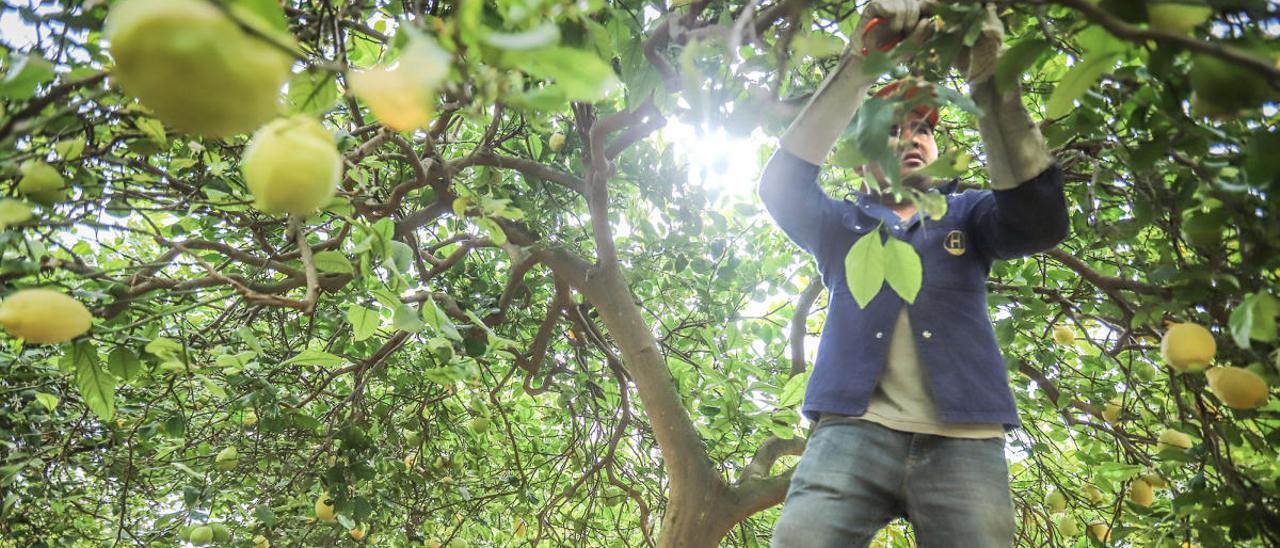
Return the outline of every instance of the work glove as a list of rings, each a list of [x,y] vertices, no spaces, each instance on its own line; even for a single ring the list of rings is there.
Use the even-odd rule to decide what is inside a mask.
[[[811,164],[821,165],[863,101],[878,75],[867,75],[863,69],[864,48],[882,48],[885,44],[884,40],[920,40],[929,32],[920,28],[932,25],[921,25],[921,13],[926,13],[933,0],[874,0],[863,9],[857,30],[844,51],[839,64],[822,84],[782,137],[781,147]],[[867,29],[874,18],[881,18],[880,22]]]
[[[1011,189],[1034,178],[1052,165],[1054,160],[1038,128],[1031,119],[1022,102],[1019,83],[1015,82],[1006,89],[997,89],[994,76],[1004,38],[1003,27],[996,13],[994,5],[988,4],[979,37],[972,47],[961,54],[961,69],[966,72],[973,100],[981,110],[979,117],[979,127],[988,160],[988,169],[992,188],[999,190]]]

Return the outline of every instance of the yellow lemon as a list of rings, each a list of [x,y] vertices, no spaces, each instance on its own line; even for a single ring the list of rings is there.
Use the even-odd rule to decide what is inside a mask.
[[[1088,531],[1091,536],[1100,542],[1104,544],[1109,541],[1111,533],[1110,528],[1105,523],[1099,522],[1095,522],[1088,525]]]
[[[254,206],[264,212],[272,214],[287,213],[307,216],[332,201],[342,174],[342,159],[332,134],[316,119],[303,115],[275,119],[258,130],[247,146],[242,161],[242,170],[245,182],[254,198]]]
[[[1053,327],[1053,339],[1060,345],[1070,345],[1074,343],[1075,339],[1075,332],[1068,327],[1059,325]]]
[[[333,503],[326,492],[316,499],[314,509],[316,517],[322,521],[329,522],[336,521]]]
[[[11,294],[0,303],[0,324],[11,334],[32,343],[43,344],[54,344],[68,341],[88,331],[92,321],[92,315],[81,303],[62,293],[53,290],[37,288],[20,290]]]
[[[423,36],[415,36],[408,42],[395,67],[379,66],[369,70],[349,74],[349,82],[353,93],[367,104],[376,118],[384,125],[399,132],[421,127],[429,121],[433,113],[435,93],[448,77],[450,57],[433,39]]]
[[[1255,409],[1265,404],[1269,396],[1267,383],[1262,377],[1247,369],[1231,366],[1222,366],[1209,369],[1205,373],[1211,390],[1225,404],[1236,409]]]
[[[1171,448],[1186,449],[1191,448],[1193,444],[1192,439],[1188,434],[1169,428],[1161,433],[1157,440],[1157,447],[1162,450]]]
[[[1151,486],[1142,479],[1137,479],[1132,482],[1128,494],[1128,499],[1139,506],[1148,507],[1153,503],[1153,491]]]
[[[352,538],[357,542],[361,541],[365,538],[366,532],[362,529],[352,529],[349,533]]]
[[[1102,504],[1105,500],[1105,495],[1100,489],[1092,485],[1085,485],[1084,492],[1092,504]]]
[[[1166,332],[1161,342],[1161,353],[1164,360],[1174,369],[1180,372],[1198,372],[1207,368],[1212,361],[1216,352],[1216,342],[1209,330],[1195,323],[1172,324]]]
[[[562,132],[556,132],[548,139],[548,146],[552,152],[559,152],[563,147],[567,138]]]
[[[115,66],[111,74],[123,91],[137,98],[162,121],[178,130],[210,137],[224,137],[248,131],[268,120],[278,112],[281,86],[289,76],[293,59],[278,46],[242,30],[239,24],[213,3],[202,0],[126,0],[112,6],[105,22],[105,34]],[[279,44],[292,48],[292,39],[268,28],[267,24],[247,10],[239,10],[236,17],[268,34]]]

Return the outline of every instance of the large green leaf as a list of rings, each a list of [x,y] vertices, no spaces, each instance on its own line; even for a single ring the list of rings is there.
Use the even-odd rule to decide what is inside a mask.
[[[71,354],[75,367],[75,373],[76,385],[86,405],[102,420],[109,420],[115,417],[115,394],[116,378],[100,366],[96,348],[89,342],[80,342],[71,346]]]
[[[907,303],[913,303],[922,286],[922,270],[921,259],[913,246],[904,241],[892,237],[887,240],[884,250],[884,277],[889,284]]]
[[[1120,53],[1086,53],[1084,57],[1065,74],[1054,90],[1047,103],[1046,117],[1050,119],[1060,118],[1071,112],[1074,101],[1081,96],[1100,79],[1102,75],[1112,69]]]
[[[380,324],[379,316],[377,312],[356,304],[352,304],[347,309],[347,318],[353,329],[353,340],[360,341],[370,338],[376,332]]]
[[[554,47],[525,53],[518,56],[513,56],[514,63],[532,74],[552,80],[564,91],[567,100],[574,101],[594,102],[604,99],[620,88],[620,83],[611,66],[593,53],[578,49],[566,47]]]
[[[852,245],[845,258],[845,269],[846,281],[851,293],[859,307],[865,307],[879,292],[885,281],[886,271],[885,249],[878,230],[874,230],[860,238]]]

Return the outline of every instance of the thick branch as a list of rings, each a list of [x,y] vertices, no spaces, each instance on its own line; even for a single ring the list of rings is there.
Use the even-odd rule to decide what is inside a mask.
[[[1280,67],[1275,66],[1268,60],[1227,45],[1202,41],[1180,33],[1151,28],[1144,28],[1131,25],[1111,15],[1098,5],[1087,0],[1040,0],[1072,8],[1080,12],[1091,22],[1102,26],[1117,37],[1136,42],[1152,40],[1168,45],[1178,46],[1199,53],[1208,54],[1228,62],[1235,66],[1245,67],[1264,76],[1274,88],[1280,89]]]
[[[790,372],[790,376],[803,373],[807,367],[805,359],[804,344],[807,333],[807,321],[810,309],[821,293],[823,288],[821,281],[814,278],[802,293],[796,305],[791,323],[790,338],[791,360],[792,366]]]

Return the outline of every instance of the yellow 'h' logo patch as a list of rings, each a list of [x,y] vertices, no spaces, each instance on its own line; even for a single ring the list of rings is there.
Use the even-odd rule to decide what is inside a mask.
[[[943,244],[944,249],[953,256],[958,256],[962,255],[966,252],[965,243],[965,237],[963,232],[959,230],[953,230],[948,233],[944,239]]]

